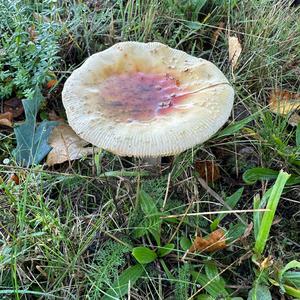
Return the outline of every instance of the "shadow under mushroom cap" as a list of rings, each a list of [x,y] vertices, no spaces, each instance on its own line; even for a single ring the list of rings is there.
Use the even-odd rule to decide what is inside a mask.
[[[224,74],[212,63],[203,59],[197,58],[159,43],[122,42],[115,45],[106,50],[90,56],[80,68],[76,69],[66,81],[63,91],[63,102],[70,125],[78,135],[90,143],[119,155],[145,157],[150,157],[174,155],[203,142],[210,138],[228,119],[233,105],[234,92]]]

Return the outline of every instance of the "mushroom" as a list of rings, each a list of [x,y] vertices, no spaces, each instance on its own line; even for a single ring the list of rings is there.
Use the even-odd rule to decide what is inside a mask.
[[[182,51],[174,49],[160,43],[121,42],[101,52],[94,54],[87,59],[82,66],[75,70],[67,80],[63,88],[62,98],[69,124],[80,137],[94,145],[121,156],[131,156],[143,158],[157,158],[174,155],[203,142],[209,139],[228,120],[233,104],[234,92],[224,74],[212,63],[204,59],[194,57]]]

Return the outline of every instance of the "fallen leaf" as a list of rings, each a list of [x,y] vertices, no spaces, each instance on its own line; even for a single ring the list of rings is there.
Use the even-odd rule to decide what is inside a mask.
[[[19,177],[14,173],[12,175],[11,173],[10,180],[11,181],[12,181],[17,185],[21,184],[20,183]]]
[[[214,163],[216,162],[207,160],[203,161],[197,160],[195,163],[195,168],[198,173],[199,173],[200,177],[204,179],[207,183],[211,183],[216,181],[216,180],[220,178],[220,172],[219,167]]]
[[[57,84],[58,81],[55,79],[51,79],[53,80],[49,80],[46,85],[47,88],[50,89]]]
[[[35,29],[35,26],[33,25],[29,27],[28,30],[29,36],[31,41],[34,42],[37,38],[37,33]]]
[[[52,148],[47,157],[46,162],[48,166],[53,166],[53,165],[62,163],[66,161],[70,161],[78,159],[91,154],[95,151],[93,147],[86,147],[89,143],[79,137],[72,129],[68,124],[64,124],[58,126],[54,128],[51,135],[49,139],[49,144]]]
[[[217,41],[221,33],[224,29],[225,25],[225,22],[220,22],[217,27],[217,29],[213,32],[212,39],[212,44],[215,44]]]
[[[292,113],[288,120],[288,123],[292,126],[298,126],[299,123],[300,125],[300,113],[296,111],[297,112]]]
[[[13,117],[12,113],[10,112],[6,112],[2,114],[0,114],[0,126],[3,126],[12,127],[13,125],[12,121]]]
[[[13,118],[16,118],[20,116],[24,111],[23,105],[21,100],[15,97],[8,100],[4,101],[3,108],[4,112],[11,112],[13,116]]]
[[[225,236],[225,232],[221,229],[217,229],[204,238],[200,237],[196,237],[192,245],[189,249],[189,252],[192,253],[196,251],[211,252],[212,252],[226,248],[227,246],[225,242],[226,240]]]
[[[237,65],[237,63],[242,51],[242,47],[240,43],[238,38],[233,36],[229,36],[228,38],[229,52],[229,62],[234,70]]]
[[[286,115],[298,109],[300,109],[300,94],[294,93],[284,90],[273,90],[271,94],[269,100],[269,109],[274,113],[282,115]]]

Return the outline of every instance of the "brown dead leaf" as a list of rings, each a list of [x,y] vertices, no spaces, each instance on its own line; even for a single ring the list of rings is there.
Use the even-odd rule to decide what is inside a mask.
[[[31,41],[34,42],[37,38],[37,33],[35,29],[35,26],[33,25],[29,27],[28,30],[29,36]]]
[[[19,185],[20,184],[20,180],[18,176],[18,174],[17,176],[14,172],[12,175],[11,173],[9,180],[12,181],[17,185]]]
[[[292,126],[298,126],[296,125],[300,124],[300,112],[295,111],[294,114],[293,112],[289,118],[288,123]]]
[[[8,100],[4,101],[4,105],[3,106],[4,112],[11,112],[13,116],[13,118],[18,118],[24,111],[23,105],[21,100],[15,97]]]
[[[286,115],[298,109],[300,109],[300,94],[294,93],[284,90],[273,90],[271,94],[269,100],[269,109],[274,113],[282,115]]]
[[[217,41],[222,31],[224,30],[225,26],[225,22],[220,22],[217,27],[217,29],[213,32],[212,39],[212,44],[214,45]]]
[[[203,161],[197,160],[195,163],[195,168],[198,173],[199,173],[200,177],[204,179],[207,183],[211,183],[216,181],[216,180],[220,178],[220,172],[219,167],[214,163],[216,162],[207,160]]]
[[[229,61],[233,69],[235,69],[237,65],[237,63],[242,51],[242,47],[240,43],[238,38],[233,36],[229,36],[228,38],[229,52]]]
[[[227,247],[226,242],[225,234],[223,230],[221,229],[217,229],[204,238],[200,237],[196,237],[191,247],[189,248],[189,252],[192,253],[196,251],[211,252],[212,252],[223,249]]]
[[[48,166],[52,166],[56,164],[60,164],[66,161],[70,161],[78,159],[93,153],[93,147],[86,147],[89,143],[80,138],[72,129],[69,125],[65,124],[58,126],[54,128],[51,135],[49,139],[49,145],[54,148],[48,154],[46,162]]]
[[[58,81],[55,79],[51,79],[53,80],[49,80],[46,85],[47,88],[50,89],[57,84]]]
[[[13,116],[11,112],[4,112],[6,113],[0,114],[0,126],[4,126],[11,127],[13,126],[12,119],[13,121]]]

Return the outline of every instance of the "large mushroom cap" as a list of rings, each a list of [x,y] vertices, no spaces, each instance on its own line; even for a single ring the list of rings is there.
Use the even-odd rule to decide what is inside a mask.
[[[70,125],[78,135],[90,143],[119,155],[145,157],[150,157],[174,155],[203,142],[210,138],[228,119],[233,105],[234,92],[223,73],[212,63],[206,60],[192,56],[159,43],[121,42],[106,50],[90,56],[81,67],[75,70],[68,79],[65,84],[62,96],[68,119]]]

